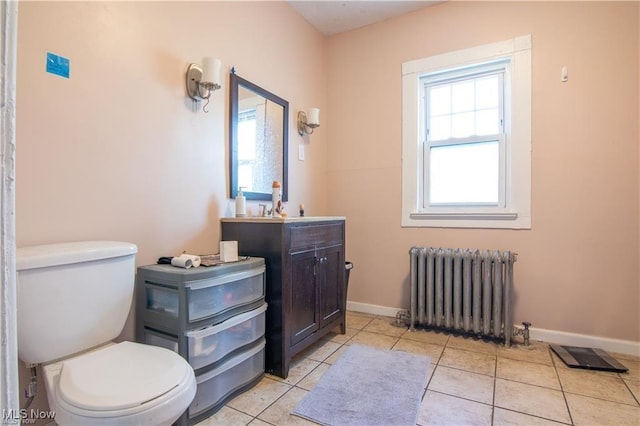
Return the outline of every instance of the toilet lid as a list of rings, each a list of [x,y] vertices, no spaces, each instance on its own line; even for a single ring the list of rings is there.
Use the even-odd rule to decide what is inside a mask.
[[[64,362],[62,368],[58,385],[59,395],[68,403],[80,408],[99,411],[109,411],[135,407],[154,399],[168,392],[182,382],[190,367],[184,359],[174,352],[163,348],[129,342],[122,342],[117,344],[85,354]]]

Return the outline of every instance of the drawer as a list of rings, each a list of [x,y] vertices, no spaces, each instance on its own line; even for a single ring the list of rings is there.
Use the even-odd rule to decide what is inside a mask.
[[[290,248],[297,248],[323,244],[340,243],[344,241],[344,227],[342,223],[335,223],[331,224],[314,225],[300,226],[291,226],[290,243]]]
[[[196,377],[197,385],[196,395],[188,410],[188,415],[190,419],[199,415],[207,410],[215,408],[221,404],[228,398],[244,388],[263,375],[264,371],[264,355],[265,341],[263,338],[260,343],[254,347],[235,356],[214,369]]]
[[[188,348],[188,361],[195,370],[204,367],[222,359],[227,355],[240,348],[256,341],[265,334],[265,319],[267,306],[265,302],[261,307],[245,313],[237,315],[217,325],[197,330],[185,332]]]
[[[175,317],[178,317],[179,309],[179,294],[177,289],[158,285],[151,284],[146,286],[145,290],[146,296],[146,309],[163,314]]]
[[[143,343],[155,346],[163,347],[171,350],[179,354],[178,342],[176,337],[170,336],[163,333],[156,332],[145,328],[144,333]]]
[[[194,282],[186,283],[188,311],[188,321],[192,322],[217,315],[238,306],[247,305],[263,298],[265,294],[265,281],[264,277],[265,266],[250,270],[233,273],[211,279]]]
[[[256,268],[234,272],[207,279],[188,281],[184,283],[186,302],[186,309],[180,310],[180,296],[179,289],[166,284],[147,281],[144,285],[146,300],[146,309],[154,313],[178,318],[180,311],[184,312],[184,316],[189,323],[211,318],[238,307],[251,304],[264,298],[265,290],[264,265]]]

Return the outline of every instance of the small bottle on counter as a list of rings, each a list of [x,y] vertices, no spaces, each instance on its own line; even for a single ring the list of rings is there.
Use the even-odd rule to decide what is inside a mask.
[[[281,186],[279,182],[277,181],[273,181],[272,186],[272,203],[273,215],[275,218],[278,214],[276,211],[278,208],[281,201]]]
[[[236,217],[246,217],[246,199],[242,191],[243,187],[239,187],[239,188],[235,201]]]
[[[304,213],[305,213],[304,209],[304,205],[305,204],[301,203],[299,205],[299,213],[300,217],[304,217]]]

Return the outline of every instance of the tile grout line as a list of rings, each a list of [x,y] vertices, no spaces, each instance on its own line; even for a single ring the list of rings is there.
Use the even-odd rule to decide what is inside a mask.
[[[318,362],[318,365],[317,365],[298,380],[294,384],[290,384],[283,381],[280,382],[290,387],[286,391],[270,404],[266,408],[256,415],[252,421],[257,419],[258,420],[269,424],[273,424],[258,417],[265,412],[275,404],[287,394],[293,390],[294,388],[309,392],[305,389],[301,387],[296,386],[306,378],[321,365],[324,364],[331,365],[324,362],[344,346],[346,342],[344,343],[338,343],[338,347],[326,357],[324,360],[320,361],[305,357],[303,358],[312,361]],[[289,416],[293,415],[292,411]],[[331,340],[327,340],[327,342],[331,342]]]
[[[500,356],[497,352],[493,354],[494,361],[493,372],[493,376],[489,374],[464,369],[466,364],[457,363],[458,367],[452,367],[440,363],[446,360],[445,351],[449,348],[456,351],[462,351],[467,353],[493,355],[479,348],[477,349],[472,346],[464,347],[450,346],[459,342],[452,340],[452,336],[448,334],[443,343],[435,343],[431,341],[403,337],[408,334],[406,330],[398,336],[396,333],[386,334],[392,330],[379,327],[380,324],[373,322],[379,319],[387,320],[387,317],[356,317],[368,320],[369,321],[356,321],[359,323],[365,323],[362,328],[357,328],[347,327],[355,333],[343,341],[338,339],[340,341],[326,340],[334,343],[335,350],[323,358],[312,359],[305,356],[301,358],[304,362],[311,361],[318,364],[314,366],[312,364],[299,369],[297,374],[303,374],[294,382],[290,383],[277,379],[281,383],[288,386],[281,395],[280,395],[266,407],[254,416],[248,413],[229,407],[235,412],[248,415],[242,423],[256,425],[259,421],[269,425],[278,426],[279,419],[274,424],[274,417],[270,415],[271,421],[262,420],[259,417],[272,408],[295,388],[297,389],[294,393],[302,391],[309,392],[310,390],[298,386],[320,368],[330,368],[332,364],[325,362],[337,353],[350,345],[357,342],[353,341],[355,337],[363,332],[367,333],[364,340],[368,341],[370,333],[382,336],[386,339],[393,340],[390,350],[402,350],[397,348],[399,344],[404,341],[413,343],[406,348],[411,349],[416,343],[415,354],[423,346],[428,346],[438,356],[429,355],[432,359],[434,365],[432,372],[427,381],[421,397],[422,402],[426,397],[426,393],[430,390],[429,387],[432,383],[437,370],[444,371],[439,367],[444,367],[463,372],[477,374],[481,376],[489,376],[493,378],[493,393],[491,402],[483,402],[435,390],[430,391],[436,394],[445,395],[452,398],[469,401],[487,407],[491,407],[490,424],[495,424],[499,419],[497,408],[509,412],[541,419],[557,422],[560,424],[567,424],[574,425],[575,421],[568,402],[568,394],[575,395],[586,398],[591,398],[605,402],[609,402],[634,407],[640,405],[640,395],[636,396],[632,390],[633,381],[628,382],[618,374],[614,376],[623,381],[626,391],[632,394],[631,402],[627,403],[616,401],[612,401],[605,398],[565,391],[561,377],[558,360],[551,355],[551,364],[542,363],[536,353],[532,353],[534,360],[528,359],[511,358],[507,353]],[[516,410],[512,408],[497,407],[497,370],[499,358],[512,361],[525,363],[531,365],[540,365],[553,368],[553,373],[549,372],[556,378],[559,388],[552,388],[544,385],[528,383],[519,376],[516,379],[500,378],[505,381],[524,384],[537,387],[541,389],[558,390],[562,393],[569,419],[569,423]],[[292,416],[293,408],[288,413],[289,418]],[[314,380],[310,379],[310,383],[313,387]],[[436,345],[440,349],[436,353]],[[304,372],[310,367],[314,367],[308,371]],[[373,328],[370,330],[366,330],[367,327]],[[547,354],[551,351],[547,348]],[[407,352],[413,352],[413,350],[407,350]],[[488,371],[485,367],[482,371]],[[541,383],[547,384],[547,380]],[[359,343],[364,344],[370,346],[368,343]],[[334,331],[335,335],[340,333]],[[320,367],[323,363],[326,366]],[[485,409],[488,416],[488,409]],[[288,400],[293,398],[291,395]],[[318,353],[326,352],[326,350]]]
[[[491,423],[493,426],[495,422],[495,418],[496,396],[497,376],[498,356],[496,351],[496,353],[494,363],[493,387],[493,391],[491,408]]]
[[[551,351],[550,346],[548,349],[552,362],[557,379],[560,386],[560,390],[561,390],[567,411],[570,419],[571,425],[575,424],[567,398],[562,381],[560,377],[560,375],[558,371],[558,367]]]
[[[620,378],[626,387],[627,389],[631,394],[634,399],[638,405],[639,407],[640,405],[640,396],[636,397],[636,396],[630,387],[626,380],[621,377]],[[619,374],[618,374],[619,376],[621,375]]]
[[[429,385],[430,385],[433,378],[439,365],[439,363],[444,353],[444,351],[446,347],[446,341],[444,346],[442,350],[439,355],[438,358],[434,364],[434,370],[429,379],[425,388],[425,391],[423,397],[423,399],[426,395],[427,390],[429,390]],[[447,336],[447,340],[448,342],[448,338]]]
[[[281,378],[271,379],[290,387],[286,391],[256,415],[249,423],[253,422],[254,420],[258,420],[269,424],[273,424],[258,417],[261,415],[274,405],[294,388],[300,389],[306,391],[306,389],[296,386],[307,377],[321,365],[326,362],[323,362],[338,351],[346,343],[333,342],[330,338],[326,341],[335,343],[339,346],[321,361],[310,358],[307,355],[302,358],[313,361],[318,362],[318,364],[294,383],[290,384],[286,382]],[[293,415],[290,412],[289,415]]]
[[[584,369],[574,368],[565,368],[561,370],[570,371],[582,371],[588,374],[593,374],[598,377],[605,378],[619,379],[624,385],[624,386],[636,403],[634,404],[618,400],[610,399],[603,397],[585,393],[581,393],[565,390],[560,379],[558,371],[562,371],[556,367],[556,363],[560,363],[558,359],[551,356],[557,373],[563,395],[568,394],[597,400],[610,403],[639,408],[640,403],[629,386],[619,373],[611,374],[601,371]],[[600,373],[606,373],[604,374],[598,374]]]

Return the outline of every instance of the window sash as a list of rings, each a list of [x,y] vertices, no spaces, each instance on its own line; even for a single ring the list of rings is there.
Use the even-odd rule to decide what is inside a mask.
[[[497,77],[497,91],[496,96],[497,104],[495,108],[497,109],[497,115],[495,123],[497,131],[503,133],[504,117],[504,68],[498,72],[487,72],[471,76],[468,78],[456,78],[433,83],[425,81],[423,89],[423,108],[425,115],[425,139],[435,140],[442,139],[452,139],[456,136],[452,121],[456,115],[465,114],[471,114],[473,118],[473,128],[476,133],[479,129],[477,121],[478,113],[489,110],[488,108],[478,108],[476,96],[476,90],[475,83],[479,80],[485,79],[488,77]],[[450,107],[448,113],[440,114],[434,114],[431,108],[431,103],[432,93],[434,89],[446,87],[453,89],[454,84],[463,82],[474,83],[474,92],[473,107],[462,111],[454,111],[452,104]],[[449,125],[449,138],[440,138],[434,137],[434,118],[448,118],[451,123]],[[450,94],[450,102],[453,103],[453,96]],[[485,136],[488,133],[480,133]]]
[[[422,140],[433,140],[432,124],[431,98],[430,94],[432,89],[440,86],[449,85],[466,81],[473,81],[492,76],[498,76],[498,128],[500,133],[504,133],[505,117],[505,83],[507,79],[505,75],[508,71],[508,61],[500,61],[500,69],[496,69],[496,64],[492,62],[486,70],[483,66],[474,67],[474,71],[470,74],[466,75],[460,74],[460,70],[452,70],[448,78],[440,73],[438,74],[440,78],[435,78],[430,75],[421,77],[422,87],[422,92],[421,113],[424,118],[424,128],[421,132],[422,136]],[[467,111],[475,114],[482,109],[476,109],[474,102],[474,108]],[[453,116],[453,111],[448,115]],[[477,128],[474,122],[474,128]]]
[[[453,210],[466,207],[475,208],[498,208],[503,209],[507,207],[506,198],[506,137],[503,133],[499,134],[448,140],[444,141],[425,141],[423,144],[423,170],[422,174],[423,180],[422,202],[421,203],[422,209],[428,211],[433,209],[438,210],[448,209]],[[498,200],[495,202],[472,202],[468,201],[454,202],[431,202],[431,156],[432,148],[478,144],[487,143],[498,142]]]
[[[420,131],[422,143],[422,186],[420,205],[424,211],[436,210],[440,212],[444,209],[452,211],[468,208],[474,209],[478,208],[503,209],[507,208],[506,191],[507,182],[506,167],[506,141],[505,126],[509,123],[505,123],[505,83],[508,79],[509,59],[502,58],[498,60],[466,67],[434,72],[420,78],[422,92],[421,105],[422,127]],[[498,202],[472,202],[468,201],[452,202],[432,202],[431,185],[431,153],[433,147],[457,146],[467,144],[477,144],[498,141]],[[473,82],[491,76],[498,76],[498,111],[497,124],[499,133],[490,135],[473,135],[460,138],[451,137],[446,139],[433,140],[431,130],[432,122],[430,95],[433,88],[465,81]],[[474,86],[474,98],[473,111],[475,121],[476,106]],[[478,126],[474,121],[474,132]]]

